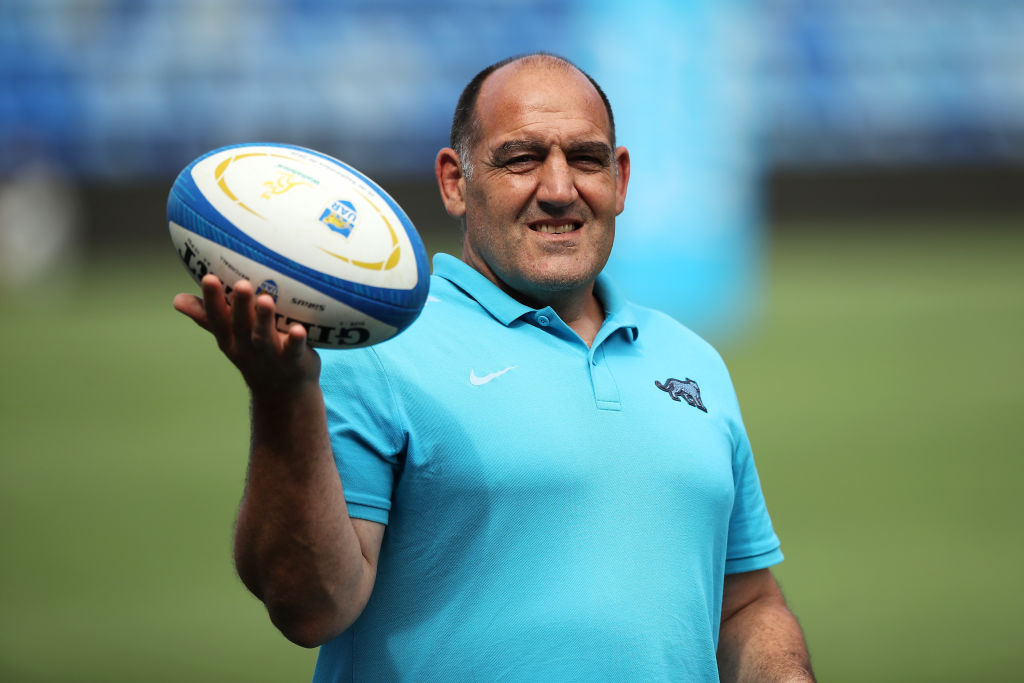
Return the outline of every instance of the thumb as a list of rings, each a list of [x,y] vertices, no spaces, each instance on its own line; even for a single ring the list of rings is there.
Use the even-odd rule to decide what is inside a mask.
[[[205,308],[201,299],[194,295],[190,294],[180,293],[174,297],[173,304],[175,310],[192,319],[198,325],[206,330],[208,320]]]

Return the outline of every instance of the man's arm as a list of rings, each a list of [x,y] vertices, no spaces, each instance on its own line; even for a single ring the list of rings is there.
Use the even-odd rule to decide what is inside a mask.
[[[324,643],[348,627],[360,615],[372,590],[384,525],[349,518],[329,440],[323,396],[319,385],[320,357],[306,343],[304,327],[295,324],[286,334],[274,329],[274,299],[265,295],[256,298],[251,284],[243,280],[235,286],[229,306],[222,283],[210,274],[202,280],[203,298],[182,294],[175,298],[174,307],[213,334],[222,352],[239,368],[250,390],[252,405],[252,437],[248,475],[235,533],[235,565],[244,584],[265,603],[272,622],[292,641],[309,648]]]
[[[787,607],[781,591],[769,569],[754,571],[725,576],[721,629],[717,656],[722,681],[793,682],[813,682],[815,678],[812,672],[807,648],[799,624]]]

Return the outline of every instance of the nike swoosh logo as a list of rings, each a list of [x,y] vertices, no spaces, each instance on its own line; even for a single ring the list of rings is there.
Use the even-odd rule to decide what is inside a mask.
[[[469,380],[472,385],[477,386],[483,385],[508,372],[516,368],[518,366],[510,366],[502,370],[488,374],[482,377],[476,375],[475,371],[471,370]]]

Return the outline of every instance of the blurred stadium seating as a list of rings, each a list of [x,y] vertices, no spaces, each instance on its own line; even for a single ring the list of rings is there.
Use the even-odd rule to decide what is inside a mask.
[[[512,53],[544,48],[571,54],[577,40],[571,19],[583,1],[549,0],[420,3],[409,0],[346,2],[203,1],[7,0],[0,11],[0,172],[12,172],[29,155],[43,155],[79,177],[119,180],[167,175],[204,150],[230,142],[273,137],[326,148],[375,174],[418,174],[444,138],[454,95],[479,66]],[[1024,160],[1024,17],[1024,4],[1014,0],[860,0],[768,0],[758,3],[765,41],[762,68],[765,156],[769,168],[843,167],[852,165],[1019,162]]]
[[[5,4],[0,20],[0,146],[15,153],[0,154],[0,170],[9,171],[28,153],[42,153],[80,177],[118,180],[167,175],[207,149],[244,140],[283,139],[331,151],[376,174],[420,173],[445,137],[452,104],[462,83],[483,64],[505,56],[512,45],[524,52],[557,43],[561,2],[491,3],[346,2],[308,1],[300,2],[81,2],[14,0]]]
[[[764,69],[768,121],[767,156],[777,166],[1006,161],[1024,159],[1024,43],[1016,38],[1024,29],[1024,4],[1000,0],[967,1],[871,0],[849,3],[821,0],[806,2],[771,1],[765,4],[766,31]]]
[[[338,156],[380,179],[427,233],[442,219],[429,171],[435,151],[445,143],[452,106],[460,87],[483,65],[512,54],[545,48],[571,56],[615,37],[594,34],[580,18],[591,6],[581,0],[447,0],[425,4],[411,0],[352,1],[202,0],[7,0],[0,5],[0,185],[41,166],[74,194],[69,201],[78,208],[79,241],[86,249],[164,239],[160,231],[145,228],[163,223],[161,206],[174,174],[198,154],[228,143],[265,139],[306,145]],[[1024,113],[1024,4],[1014,0],[859,0],[766,0],[750,4],[758,23],[760,154],[770,218],[907,208],[940,212],[959,207],[1020,210],[1024,203]]]

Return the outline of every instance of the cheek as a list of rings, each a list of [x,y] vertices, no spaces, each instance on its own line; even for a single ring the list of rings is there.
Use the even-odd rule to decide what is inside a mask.
[[[503,180],[474,188],[467,196],[467,226],[474,226],[471,230],[476,236],[491,243],[497,243],[509,238],[516,224],[522,217],[525,208],[529,206],[530,193],[521,183],[513,180]]]
[[[488,191],[487,188],[476,188],[467,194],[467,217],[471,219],[476,219],[477,225],[488,225],[493,222],[493,217],[500,213],[500,198],[498,193]]]
[[[519,213],[525,205],[529,203],[537,184],[535,178],[529,174],[514,174],[508,173],[493,179],[477,188],[479,193],[474,198],[490,215],[507,216],[513,216]]]
[[[618,198],[614,180],[607,177],[588,179],[577,184],[578,191],[594,212],[602,217],[609,215],[613,216],[618,213]]]

